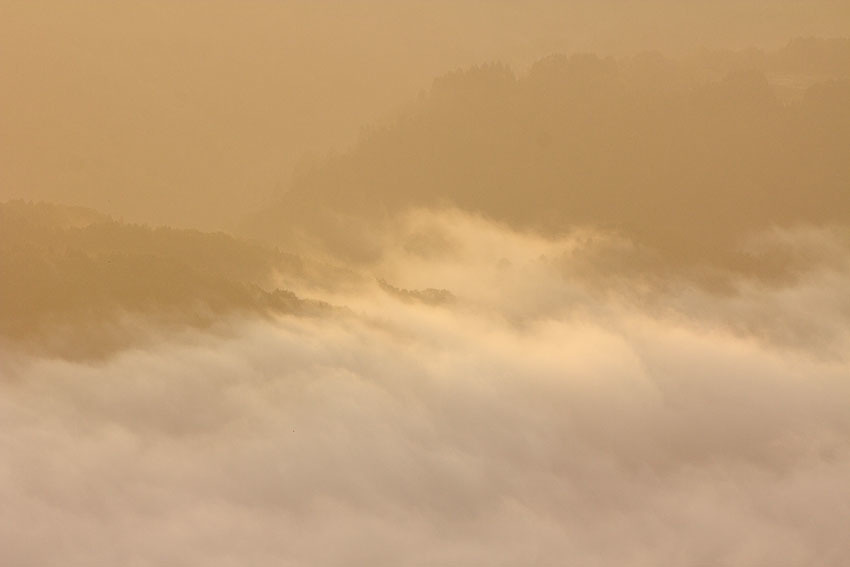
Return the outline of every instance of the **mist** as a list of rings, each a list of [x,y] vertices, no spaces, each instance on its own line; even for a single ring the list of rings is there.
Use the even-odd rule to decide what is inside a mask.
[[[362,129],[386,123],[407,108],[439,76],[454,69],[499,61],[523,73],[533,62],[553,53],[597,53],[603,56],[630,56],[643,51],[660,51],[672,57],[708,50],[778,49],[797,37],[846,38],[850,32],[850,8],[842,1],[751,0],[618,2],[536,0],[532,2],[358,0],[351,2],[285,0],[143,1],[1,0],[0,5],[0,74],[5,82],[0,95],[0,199],[36,199],[94,208],[127,221],[229,231],[246,215],[287,189],[292,172],[356,143]]]
[[[842,528],[850,506],[850,417],[846,403],[850,390],[850,305],[845,294],[850,278],[849,249],[828,233],[769,236],[808,249],[835,251],[796,282],[774,288],[743,280],[733,295],[673,286],[661,298],[640,296],[638,275],[627,282],[602,284],[585,259],[613,248],[604,236],[575,235],[555,240],[518,232],[457,212],[422,211],[400,223],[375,273],[400,287],[446,287],[453,299],[432,304],[391,293],[370,281],[324,296],[351,307],[347,312],[319,317],[229,317],[218,331],[159,332],[160,340],[92,363],[3,353],[0,544],[8,564],[306,565],[561,564],[648,566],[669,563],[740,565],[841,565],[850,553]],[[426,237],[443,242],[442,250],[410,254],[410,244]]]
[[[604,1],[292,0],[0,0],[0,565],[25,566],[579,566],[844,567],[850,559],[850,248],[850,4],[837,0]]]

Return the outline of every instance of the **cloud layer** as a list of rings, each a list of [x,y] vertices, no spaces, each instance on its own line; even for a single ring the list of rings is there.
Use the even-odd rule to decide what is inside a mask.
[[[455,300],[435,305],[413,301],[378,282],[324,297],[350,306],[349,313],[317,318],[281,317],[275,320],[230,320],[226,332],[168,334],[157,346],[125,350],[104,362],[84,363],[3,353],[0,386],[0,558],[8,565],[584,565],[842,565],[850,556],[842,525],[850,512],[850,372],[846,248],[827,230],[768,236],[820,251],[835,242],[830,258],[782,285],[739,280],[720,293],[684,279],[661,290],[641,271],[621,279],[600,276],[617,240],[578,234],[556,240],[508,231],[481,219],[454,214],[417,213],[387,239],[375,276],[401,289],[448,289]]]

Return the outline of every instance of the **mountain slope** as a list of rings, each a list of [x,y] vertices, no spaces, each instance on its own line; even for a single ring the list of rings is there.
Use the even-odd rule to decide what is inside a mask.
[[[574,226],[592,226],[617,231],[662,251],[671,261],[724,259],[747,235],[769,227],[850,222],[850,160],[846,159],[850,140],[850,86],[840,54],[850,52],[848,45],[838,42],[831,65],[813,63],[807,77],[820,76],[795,99],[783,102],[766,74],[786,70],[806,74],[793,54],[807,46],[794,43],[778,56],[755,58],[748,69],[739,56],[716,57],[716,67],[730,71],[717,80],[700,78],[695,62],[673,62],[654,55],[620,61],[588,55],[548,57],[518,78],[505,66],[489,65],[452,73],[435,81],[432,91],[408,113],[390,126],[371,132],[352,150],[319,163],[299,175],[273,205],[245,223],[246,234],[287,245],[307,241],[341,255],[363,259],[375,256],[366,229],[388,221],[410,208],[453,206],[480,213],[513,226],[558,234]],[[833,75],[820,77],[825,65]]]
[[[122,224],[88,209],[11,201],[0,206],[0,338],[46,346],[63,353],[88,353],[108,350],[129,338],[126,326],[116,325],[120,320],[141,320],[174,326],[208,326],[236,313],[301,313],[319,310],[322,305],[297,298],[294,294],[274,287],[272,276],[279,271],[296,274],[305,268],[300,259],[222,234]]]

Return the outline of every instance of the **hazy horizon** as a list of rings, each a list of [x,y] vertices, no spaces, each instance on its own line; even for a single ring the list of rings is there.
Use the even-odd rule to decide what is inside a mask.
[[[241,219],[287,187],[295,167],[351,147],[363,129],[386,124],[430,88],[433,80],[445,73],[478,64],[503,62],[521,74],[534,62],[552,53],[593,53],[621,58],[652,50],[676,59],[708,50],[780,49],[796,37],[850,38],[850,6],[837,0],[812,2],[747,0],[681,3],[665,0],[639,3],[537,0],[533,3],[368,0],[343,3],[271,0],[190,2],[125,0],[121,2],[40,0],[28,2],[0,1],[0,72],[6,79],[2,93],[0,199],[25,198],[91,207],[131,221],[217,230],[234,228]]]

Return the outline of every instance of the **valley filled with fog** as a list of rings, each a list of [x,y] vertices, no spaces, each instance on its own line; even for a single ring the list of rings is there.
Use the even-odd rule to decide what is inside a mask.
[[[216,0],[195,22],[196,6],[152,2],[133,15],[124,7],[8,6],[7,42],[22,49],[0,60],[15,81],[0,119],[14,135],[0,140],[0,562],[16,566],[354,565],[841,566],[850,561],[850,318],[850,31],[840,24],[847,10],[823,0],[823,15],[803,18],[794,2],[699,4],[698,15],[740,18],[723,32],[658,0],[641,9],[602,6],[586,13],[540,1],[537,12],[502,2],[487,11],[475,2],[391,7],[378,1],[342,6]],[[78,40],[56,18],[67,11],[80,26]],[[230,30],[206,59],[198,56],[224,28]],[[406,36],[413,43],[403,67],[396,52]],[[296,27],[298,23],[321,30],[317,40]],[[382,29],[359,42],[356,31]]]
[[[550,240],[456,212],[414,214],[386,244],[384,259],[374,272],[387,280],[346,280],[336,289],[323,289],[281,273],[302,294],[348,308],[307,314],[280,312],[262,316],[234,310],[205,328],[155,326],[149,315],[126,315],[109,323],[137,341],[95,361],[3,351],[3,556],[13,564],[50,564],[58,554],[66,565],[114,564],[132,557],[141,564],[315,564],[561,564],[565,556],[586,565],[651,565],[661,562],[794,565],[816,561],[838,565],[850,552],[841,531],[850,498],[850,413],[846,410],[850,390],[850,239],[846,233],[773,234],[768,245],[830,251],[815,265],[783,284],[733,278],[720,290],[695,287],[685,276],[661,279],[636,267],[628,274],[610,275],[609,266],[634,250],[627,242],[586,233]],[[402,285],[445,286],[446,294],[397,287]]]

